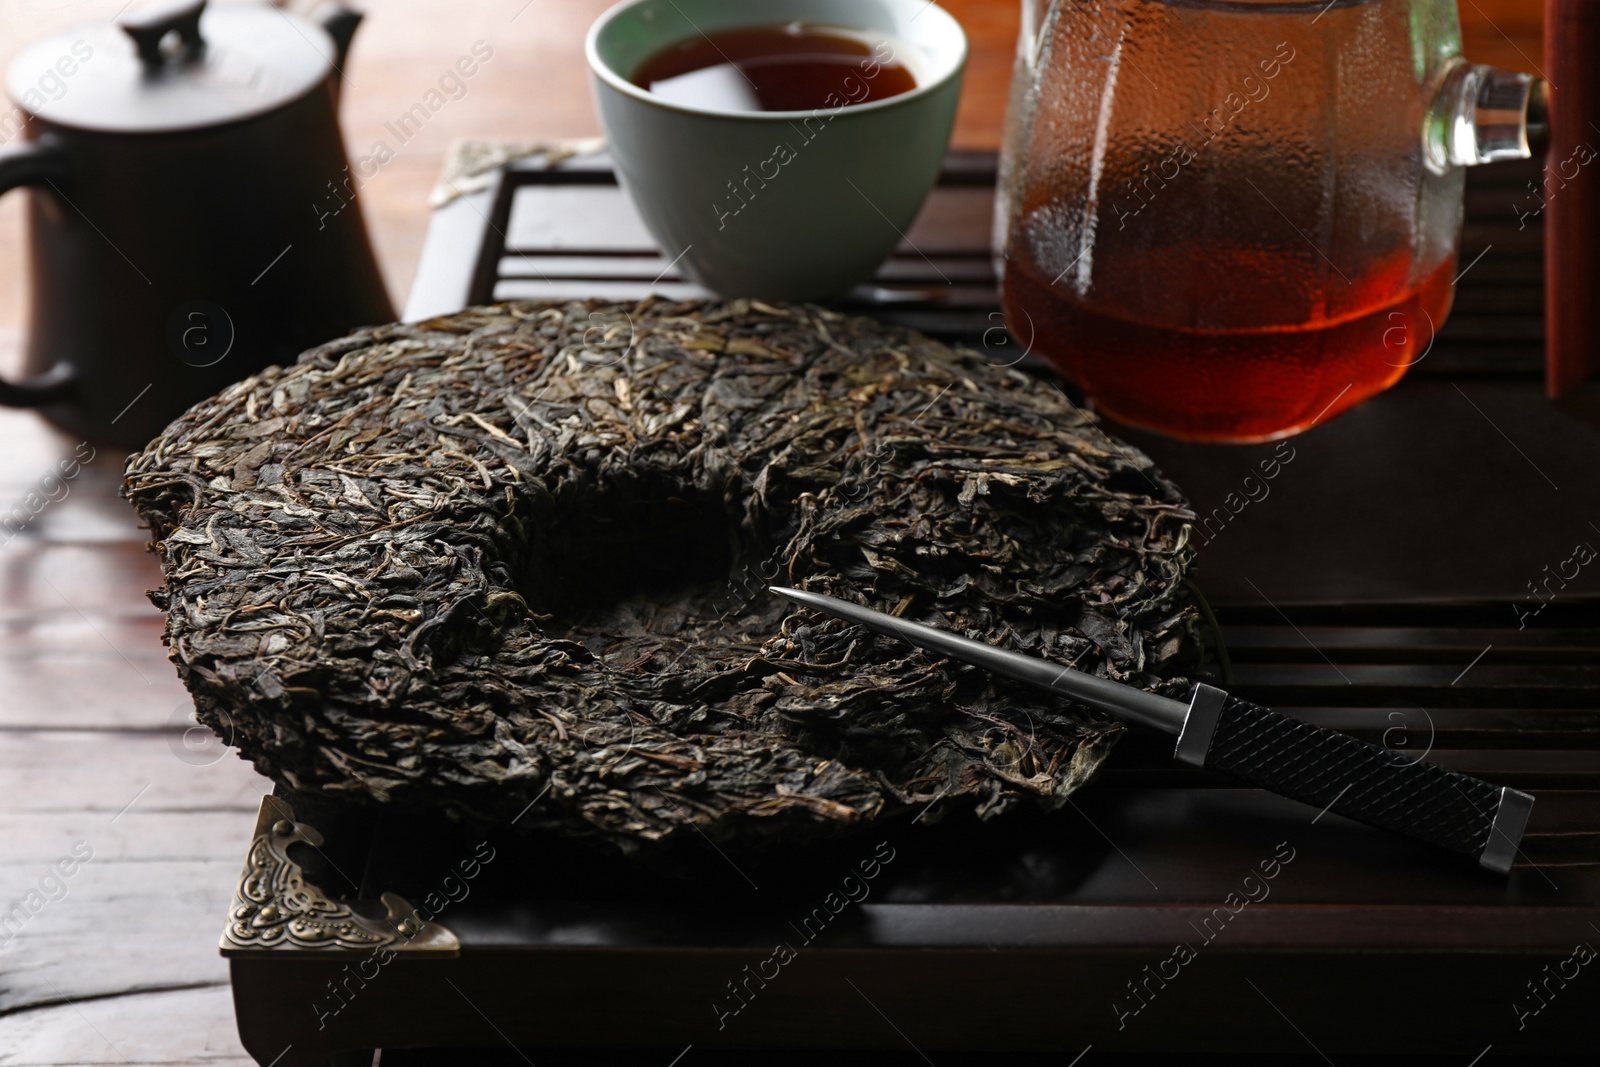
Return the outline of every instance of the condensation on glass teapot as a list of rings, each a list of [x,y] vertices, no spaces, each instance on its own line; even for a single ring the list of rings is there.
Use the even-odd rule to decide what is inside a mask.
[[[996,235],[1009,327],[1078,385],[1099,409],[1126,423],[1196,440],[1261,441],[1301,432],[1389,388],[1424,354],[1451,307],[1462,216],[1463,166],[1530,156],[1529,137],[1542,121],[1544,84],[1526,74],[1475,65],[1462,58],[1455,0],[1025,0],[1004,149]]]

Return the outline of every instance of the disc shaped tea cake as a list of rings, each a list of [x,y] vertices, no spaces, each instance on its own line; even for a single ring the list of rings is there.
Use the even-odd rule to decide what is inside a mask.
[[[243,382],[189,411],[127,465],[128,495],[152,529],[165,580],[152,599],[169,614],[165,640],[202,719],[266,774],[296,791],[446,811],[464,818],[601,837],[623,848],[697,831],[721,840],[827,832],[944,800],[991,816],[1023,798],[1057,806],[1092,774],[1121,727],[1108,717],[792,606],[764,591],[770,581],[823,592],[1179,697],[1204,661],[1201,620],[1183,581],[1191,513],[1146,457],[1109,437],[1054,386],[905,330],[805,306],[646,303],[500,304],[422,323],[366,329]]]

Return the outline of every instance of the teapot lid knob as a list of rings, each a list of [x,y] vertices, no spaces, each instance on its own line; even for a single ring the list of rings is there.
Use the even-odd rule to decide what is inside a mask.
[[[168,58],[161,45],[170,35],[177,33],[181,47],[181,58],[188,60],[196,58],[202,53],[205,43],[200,33],[199,25],[207,0],[168,0],[122,18],[117,25],[134,40],[141,61],[148,67],[160,67]]]

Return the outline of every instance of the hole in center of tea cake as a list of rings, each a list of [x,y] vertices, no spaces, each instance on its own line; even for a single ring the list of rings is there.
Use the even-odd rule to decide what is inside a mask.
[[[521,573],[520,591],[532,611],[552,618],[545,628],[581,630],[611,614],[611,609],[623,601],[650,603],[684,602],[685,598],[710,602],[727,581],[735,559],[736,529],[722,500],[647,478],[626,477],[603,485],[569,486],[531,527],[528,560]]]

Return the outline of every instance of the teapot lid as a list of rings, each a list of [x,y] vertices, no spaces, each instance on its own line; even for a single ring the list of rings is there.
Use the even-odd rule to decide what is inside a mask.
[[[327,78],[334,65],[335,45],[327,31],[313,22],[265,4],[224,5],[207,11],[205,0],[181,0],[149,6],[114,23],[93,24],[36,42],[21,52],[8,67],[4,87],[21,109],[50,123],[96,132],[137,133],[169,132],[213,127],[268,113],[304,96]]]

